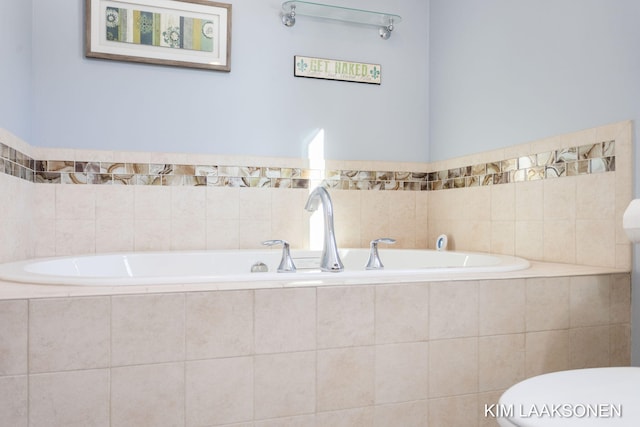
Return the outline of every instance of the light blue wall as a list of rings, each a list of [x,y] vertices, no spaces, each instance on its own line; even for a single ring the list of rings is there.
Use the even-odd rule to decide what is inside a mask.
[[[31,55],[32,33],[31,21],[32,15],[32,0],[2,0],[0,4],[0,25],[3,35],[3,40],[0,44],[0,127],[11,130],[16,135],[27,141],[31,141],[31,122],[30,118],[31,108]]]
[[[640,118],[640,3],[636,0],[431,0],[430,38],[430,144],[431,160],[439,160],[511,145],[619,121]]]
[[[640,129],[640,5],[637,0],[431,0],[430,19],[430,160],[446,159],[630,119],[635,120],[635,135]],[[633,364],[640,365],[640,256],[636,249],[633,276]],[[635,173],[635,197],[640,197],[640,177]],[[640,150],[636,150],[636,169],[640,164]]]
[[[377,28],[322,21],[299,16],[295,27],[285,28],[279,18],[281,0],[245,0],[232,2],[232,46],[231,73],[216,72],[89,59],[83,56],[83,1],[34,0],[33,38],[33,65],[35,100],[32,143],[42,146],[78,147],[92,149],[137,150],[302,157],[307,155],[306,145],[319,129],[325,129],[326,157],[335,159],[428,161],[428,3],[423,0],[372,1],[362,0],[338,1],[333,3],[396,13],[404,17],[391,38],[385,41],[379,38]],[[382,64],[382,82],[380,86],[299,78],[293,78],[293,55],[302,55]],[[9,0],[18,4],[24,0]]]

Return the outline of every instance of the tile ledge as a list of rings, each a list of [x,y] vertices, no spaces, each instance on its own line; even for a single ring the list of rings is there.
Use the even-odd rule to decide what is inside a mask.
[[[581,265],[530,261],[531,265],[528,269],[510,272],[488,273],[476,273],[438,274],[427,277],[421,276],[409,276],[393,279],[373,281],[369,278],[360,282],[350,280],[346,283],[340,283],[339,279],[320,285],[316,282],[300,283],[294,286],[281,282],[267,282],[259,287],[247,283],[227,282],[205,284],[138,286],[117,287],[113,286],[70,286],[21,284],[10,282],[0,281],[0,300],[13,300],[76,297],[91,296],[111,296],[116,295],[216,291],[268,289],[299,287],[352,286],[372,285],[383,283],[400,285],[409,283],[471,281],[546,278],[554,277],[629,274],[630,270],[610,267],[587,266]]]

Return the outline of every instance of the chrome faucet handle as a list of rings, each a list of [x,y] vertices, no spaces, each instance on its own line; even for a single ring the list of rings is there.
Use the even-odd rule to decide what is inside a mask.
[[[279,265],[277,271],[280,273],[295,273],[297,270],[294,263],[290,253],[290,246],[288,242],[284,240],[268,240],[261,243],[267,246],[272,246],[282,244],[283,246],[282,257]]]
[[[367,262],[366,269],[369,270],[380,269],[385,268],[380,259],[378,251],[378,243],[393,244],[397,241],[391,238],[380,238],[370,241],[370,249],[369,258]]]

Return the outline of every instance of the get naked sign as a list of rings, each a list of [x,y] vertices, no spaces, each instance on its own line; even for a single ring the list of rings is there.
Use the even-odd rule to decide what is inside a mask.
[[[299,56],[294,56],[294,76],[331,80],[336,80],[381,85],[381,66],[378,64],[373,64],[338,60]]]

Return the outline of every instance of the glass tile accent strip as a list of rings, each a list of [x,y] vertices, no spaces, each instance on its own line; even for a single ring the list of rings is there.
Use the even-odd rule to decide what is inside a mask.
[[[245,165],[128,163],[71,161],[67,160],[36,160],[19,151],[0,142],[0,173],[37,183],[109,185],[142,185],[286,188],[308,188],[321,184],[329,188],[348,190],[430,191],[521,182],[609,172],[615,171],[615,140],[592,144],[582,145],[485,163],[434,171],[319,170],[282,167],[261,167]]]

